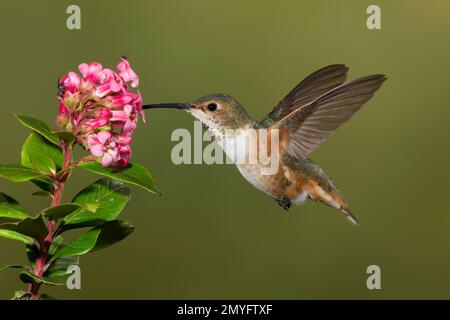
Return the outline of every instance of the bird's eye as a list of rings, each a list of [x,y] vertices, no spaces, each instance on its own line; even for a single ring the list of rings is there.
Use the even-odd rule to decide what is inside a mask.
[[[207,108],[209,109],[207,110],[214,111],[217,109],[217,104],[215,103],[211,103],[209,104],[208,104]]]

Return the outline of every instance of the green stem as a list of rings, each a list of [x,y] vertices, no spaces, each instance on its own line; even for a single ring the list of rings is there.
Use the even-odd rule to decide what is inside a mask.
[[[53,207],[57,206],[61,203],[66,181],[72,168],[72,164],[71,164],[73,152],[73,145],[64,145],[63,147],[64,159],[62,167],[63,174],[58,177],[54,182],[54,187],[55,185],[51,206]],[[33,273],[37,276],[41,277],[46,272],[45,268],[48,258],[48,252],[53,240],[53,238],[57,231],[55,227],[56,221],[49,219],[47,227],[48,233],[40,245],[40,250],[35,262],[35,266]],[[40,283],[33,282],[28,285],[28,293],[31,297],[31,299],[40,299],[38,294],[40,287]]]

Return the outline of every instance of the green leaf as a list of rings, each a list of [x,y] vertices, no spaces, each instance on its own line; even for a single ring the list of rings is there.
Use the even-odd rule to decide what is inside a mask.
[[[25,251],[26,249],[26,255],[30,264],[33,268],[35,267],[35,263],[37,258],[39,254],[39,249],[34,243],[32,244],[26,244]]]
[[[122,240],[132,233],[135,229],[133,225],[127,221],[114,220],[106,223],[101,226],[97,227],[100,231],[97,241],[94,247],[91,251],[101,250],[114,244]]]
[[[116,219],[127,203],[130,200],[131,192],[124,184],[116,180],[106,178],[98,180],[79,192],[74,198],[72,202],[82,207],[80,209],[65,217],[63,229],[67,230],[78,226],[95,225]]]
[[[36,158],[38,159],[44,154],[52,160],[57,166],[58,171],[62,167],[63,161],[63,155],[62,150],[58,147],[50,143],[43,137],[35,132],[32,132],[25,141],[22,147],[21,156],[21,164],[26,167],[34,168],[33,164],[31,160]]]
[[[57,300],[56,298],[48,294],[44,293],[40,295],[40,298],[43,300]]]
[[[64,131],[60,132],[54,132],[54,134],[58,136],[61,140],[68,144],[70,144],[75,141],[76,137],[70,132]]]
[[[47,139],[49,141],[58,146],[60,142],[58,136],[52,133],[51,130],[47,124],[40,120],[30,116],[19,114],[13,114],[19,121],[20,123],[29,128],[37,132]]]
[[[65,246],[60,250],[55,253],[54,258],[58,258],[66,256],[75,256],[82,255],[87,253],[93,249],[100,233],[100,229],[94,228],[81,235],[78,239],[77,239]]]
[[[50,176],[54,176],[56,173],[56,165],[52,159],[43,153],[39,158],[31,158],[30,160],[36,170],[40,172]]]
[[[55,253],[63,249],[67,244],[61,235],[58,235],[54,240],[51,245],[49,249],[49,253],[51,257],[49,264],[50,264],[44,275],[49,279],[53,279],[61,281],[61,278],[65,279],[69,275],[68,270],[69,266],[74,265],[79,265],[79,256],[68,256],[57,258],[54,257]]]
[[[13,220],[21,220],[26,218],[30,216],[23,212],[23,208],[21,206],[16,200],[9,196],[1,192],[0,193],[0,223],[7,222]]]
[[[70,266],[75,265],[79,265],[79,256],[64,256],[66,257],[61,257],[53,261],[51,265],[47,270],[44,276],[50,280],[53,280],[58,282],[62,281],[68,277],[71,273],[68,272],[69,265]]]
[[[56,251],[60,250],[62,247],[66,245],[62,236],[60,235],[58,235],[58,236],[54,238],[51,244],[49,249],[49,253],[50,255],[54,255]]]
[[[29,269],[29,266],[21,264],[10,264],[8,265],[0,265],[0,271],[10,268],[16,268],[25,269]]]
[[[1,234],[3,232],[14,232],[23,236],[30,237],[40,241],[46,236],[48,232],[47,227],[41,215],[33,218],[27,218],[16,223],[5,223],[0,225],[0,236],[6,236]],[[24,243],[30,243],[28,240]],[[16,240],[23,240],[19,239],[13,239]]]
[[[11,181],[16,182],[21,182],[28,181],[34,179],[46,179],[44,175],[37,171],[20,165],[0,165],[0,177],[3,177]]]
[[[23,207],[14,199],[6,194],[2,192],[0,192],[0,203],[7,204],[12,208],[13,208],[20,211],[24,211]]]
[[[66,256],[76,256],[85,254],[89,252],[102,249],[122,240],[134,231],[134,227],[130,223],[116,220],[114,220],[89,230],[74,241],[70,243],[55,254],[55,258]]]
[[[133,185],[140,187],[148,191],[152,192],[156,194],[160,194],[154,179],[151,175],[146,168],[139,164],[130,164],[126,167],[120,170],[115,170],[111,168],[106,168],[102,166],[97,162],[91,161],[86,162],[81,162],[78,166],[92,172],[108,177]]]
[[[48,175],[50,175],[61,169],[63,161],[63,154],[61,149],[51,143],[41,135],[33,131],[24,142],[21,153],[21,164],[26,167],[35,169]],[[53,187],[51,181],[42,181],[32,180],[32,182],[45,191],[53,191]]]
[[[34,240],[30,237],[26,236],[14,231],[0,229],[0,237],[2,237],[13,240],[20,241],[26,244],[33,244],[34,242]]]
[[[14,296],[10,299],[13,300],[30,300],[30,296],[27,292],[20,290],[19,291],[15,291]]]
[[[82,235],[80,237],[61,249],[61,250],[57,251],[54,257],[57,258],[65,256],[76,256],[81,255],[87,253],[93,249],[100,233],[100,229],[95,228],[88,231]]]
[[[25,167],[32,169],[38,168],[36,169],[39,171],[45,172],[45,174],[50,174],[56,164],[56,171],[60,170],[63,160],[62,151],[58,148],[49,142],[39,134],[32,132],[26,140],[22,147],[21,156],[21,164]],[[55,190],[51,180],[46,177],[45,179],[39,178],[39,180],[33,179],[30,181],[33,183],[44,191],[51,193]],[[41,154],[45,154],[46,160],[40,160]],[[52,168],[47,170],[46,167]]]
[[[29,217],[26,213],[13,209],[10,208],[0,203],[0,223],[9,222],[7,221],[16,220],[22,220],[28,217]]]
[[[64,217],[72,213],[76,210],[80,208],[80,205],[79,205],[75,203],[68,203],[66,204],[62,204],[58,206],[54,207],[47,208],[42,211],[42,213],[45,217],[54,219],[56,220]]]
[[[53,194],[51,192],[47,191],[40,190],[35,192],[34,192],[30,195],[39,196],[52,198],[53,196]]]
[[[44,277],[40,277],[33,274],[33,273],[26,271],[24,271],[19,274],[19,278],[25,283],[34,283],[50,285],[63,285],[66,283],[64,282],[55,282],[48,279]]]
[[[38,187],[42,189],[42,191],[47,192],[51,194],[53,194],[54,190],[54,187],[52,181],[49,179],[43,180],[45,179],[40,180],[36,180],[34,179],[30,181]]]

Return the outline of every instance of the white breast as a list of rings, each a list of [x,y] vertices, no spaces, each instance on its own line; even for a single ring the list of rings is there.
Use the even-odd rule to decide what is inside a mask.
[[[258,189],[269,195],[272,195],[270,189],[271,185],[272,185],[270,181],[271,177],[269,176],[261,175],[261,168],[257,165],[236,165],[239,171],[245,179]]]
[[[243,177],[258,189],[270,195],[271,195],[270,188],[272,185],[271,180],[274,176],[262,174],[267,171],[267,167],[263,167],[258,161],[257,148],[258,141],[253,128],[245,128],[234,131],[232,134],[226,135],[219,135],[215,132],[217,144],[218,143],[229,158],[237,167]]]

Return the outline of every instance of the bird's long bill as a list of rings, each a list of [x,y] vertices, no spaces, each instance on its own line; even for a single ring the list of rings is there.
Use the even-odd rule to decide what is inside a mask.
[[[144,104],[143,109],[164,108],[185,109],[189,109],[193,106],[187,103],[161,103],[159,104],[151,104],[145,105]]]

